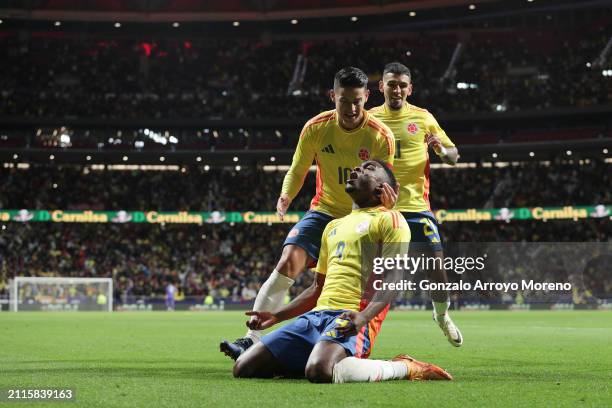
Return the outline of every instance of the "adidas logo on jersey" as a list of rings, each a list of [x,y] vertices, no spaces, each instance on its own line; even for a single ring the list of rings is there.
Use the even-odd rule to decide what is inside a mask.
[[[330,153],[334,154],[335,152],[332,145],[330,143],[328,146],[324,147],[321,151],[321,152]]]

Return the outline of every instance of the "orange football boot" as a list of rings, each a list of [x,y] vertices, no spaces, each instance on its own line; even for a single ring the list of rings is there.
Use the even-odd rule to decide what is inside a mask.
[[[433,364],[422,362],[415,359],[407,355],[399,355],[392,359],[392,361],[401,361],[407,366],[408,372],[406,379],[413,381],[428,380],[452,380],[453,378],[450,373],[439,367]]]

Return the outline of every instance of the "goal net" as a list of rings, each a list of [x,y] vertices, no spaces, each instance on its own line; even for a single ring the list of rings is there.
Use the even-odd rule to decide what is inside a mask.
[[[111,278],[80,278],[58,277],[15,277],[10,283],[10,311],[113,311],[113,283]]]

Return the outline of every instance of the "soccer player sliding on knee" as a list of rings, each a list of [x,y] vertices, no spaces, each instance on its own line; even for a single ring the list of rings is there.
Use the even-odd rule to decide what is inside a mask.
[[[314,161],[317,167],[316,193],[306,214],[290,231],[284,243],[280,259],[272,273],[259,290],[253,309],[257,311],[275,311],[283,305],[284,299],[295,280],[307,267],[315,265],[319,255],[322,233],[327,224],[335,218],[343,217],[351,212],[352,202],[344,187],[352,169],[369,159],[379,159],[392,166],[395,149],[393,135],[387,126],[367,113],[364,107],[369,95],[367,75],[358,68],[348,67],[337,71],[330,96],[335,105],[335,109],[321,113],[308,121],[302,130],[290,169],[285,177],[277,206],[277,212],[282,219],[294,197],[299,193],[309,169]],[[233,342],[221,341],[220,350],[235,360],[248,348],[260,340],[261,330],[250,329],[244,337]],[[386,184],[378,188],[383,202],[389,209],[394,206],[398,193]]]
[[[402,276],[394,271],[380,275],[362,276],[362,265],[371,265],[371,248],[380,250],[380,256],[391,258],[406,252],[410,238],[410,229],[399,212],[386,209],[381,203],[380,189],[384,182],[393,188],[397,187],[393,173],[383,162],[368,160],[352,171],[345,187],[354,202],[352,212],[344,217],[330,222],[324,230],[314,283],[287,305],[273,312],[263,310],[248,312],[247,315],[257,317],[246,324],[253,329],[263,330],[283,321],[299,316],[293,322],[262,337],[260,342],[250,348],[237,359],[233,371],[234,377],[249,378],[267,378],[275,376],[306,378],[312,382],[330,383],[365,382],[406,379],[411,380],[452,380],[451,375],[441,368],[402,354],[389,361],[367,359],[389,308],[389,303],[398,293],[375,291],[371,276],[381,276],[385,282],[397,282]]]

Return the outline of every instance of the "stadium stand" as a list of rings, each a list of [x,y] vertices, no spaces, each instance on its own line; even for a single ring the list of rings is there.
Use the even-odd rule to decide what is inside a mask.
[[[90,165],[34,165],[27,170],[14,168],[0,171],[0,188],[4,193],[0,198],[0,209],[75,209],[145,211],[274,211],[285,171],[266,171],[253,167],[205,170],[201,167],[191,166],[173,171],[132,171],[92,170]],[[587,205],[612,202],[611,190],[600,187],[611,185],[610,164],[598,159],[584,159],[578,160],[558,159],[551,162],[522,162],[499,167],[445,168],[433,169],[430,173],[432,209],[487,208],[537,206]],[[303,211],[308,208],[315,186],[315,177],[312,173],[306,180],[303,189],[292,205],[293,211]]]

